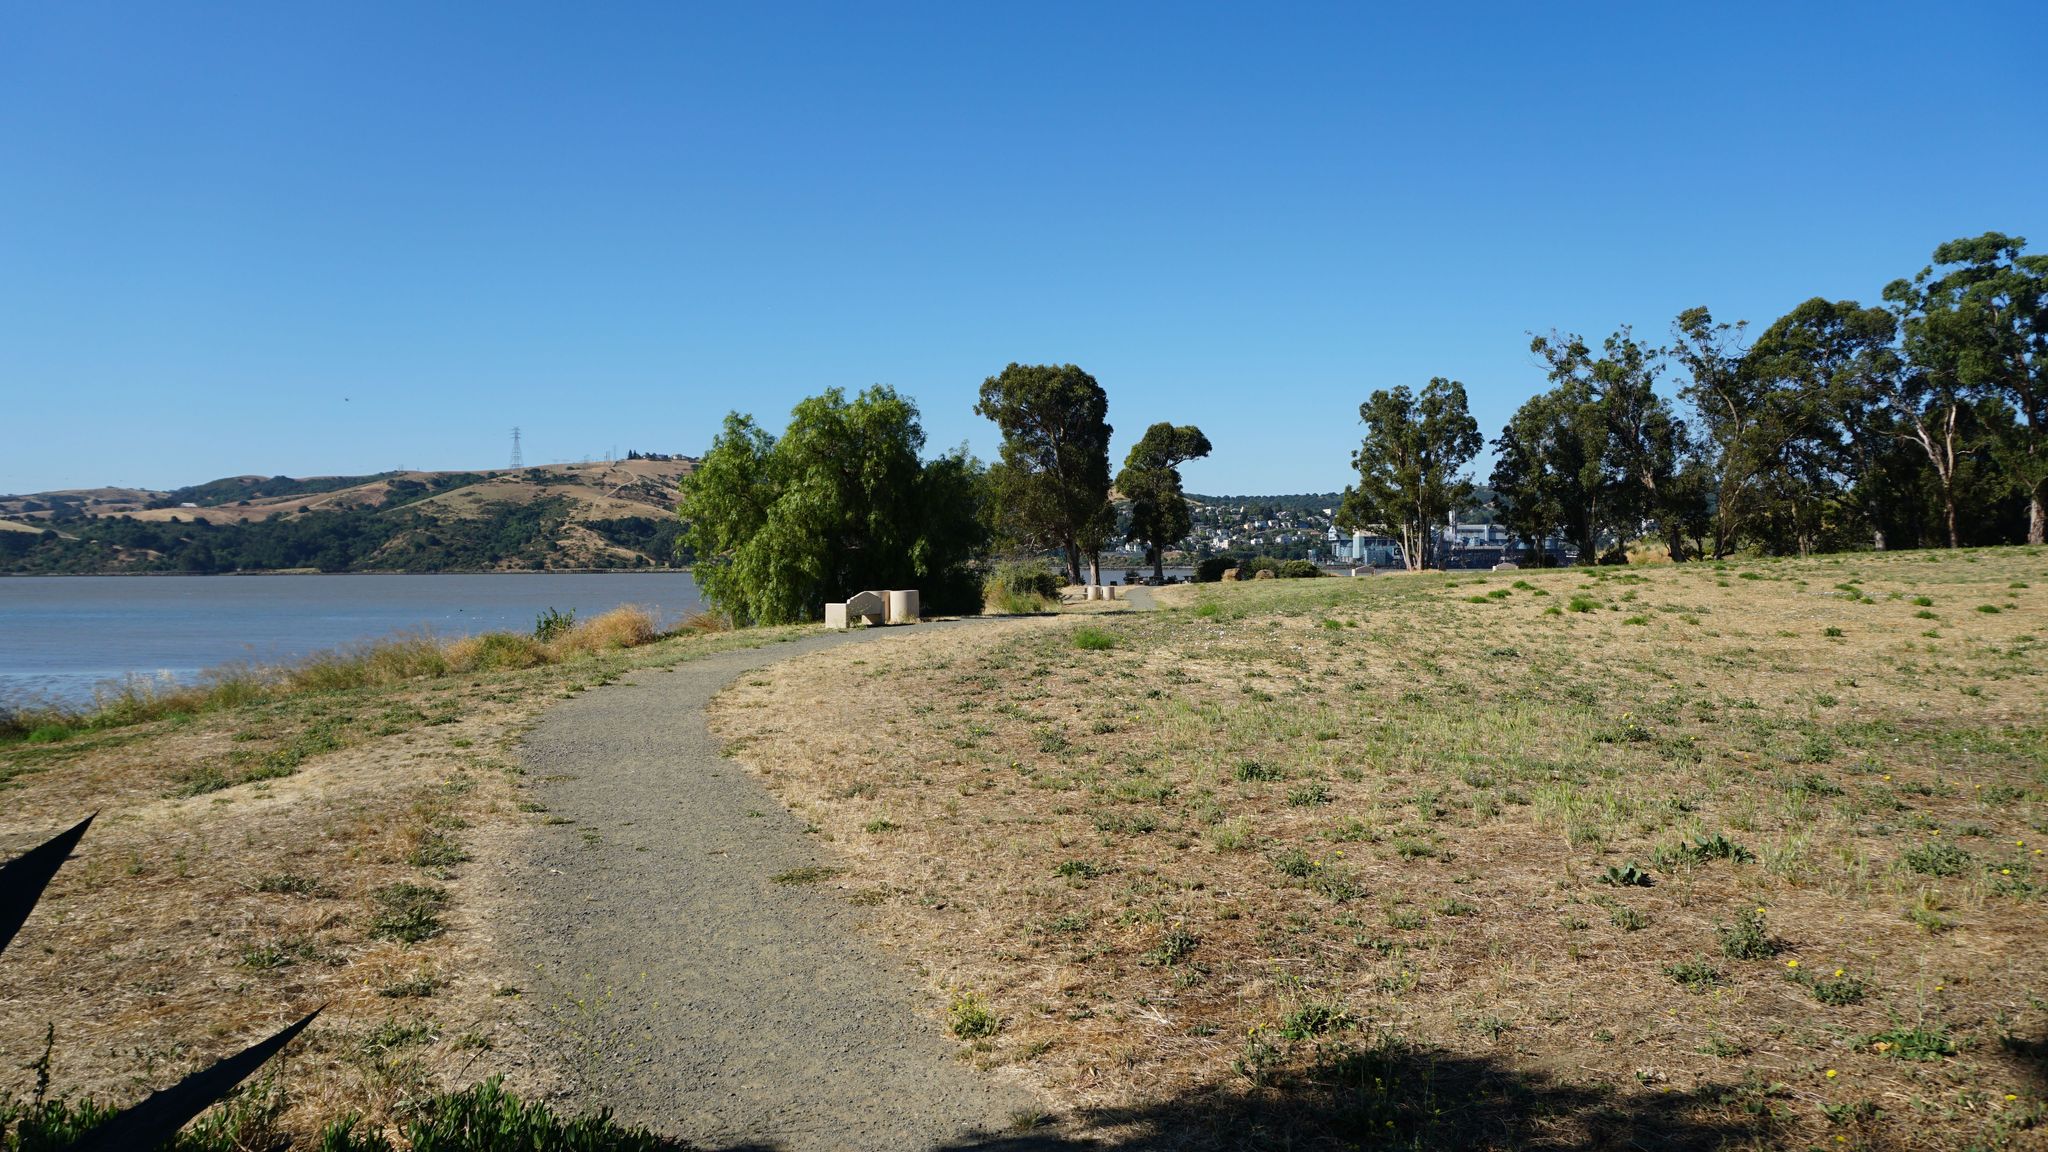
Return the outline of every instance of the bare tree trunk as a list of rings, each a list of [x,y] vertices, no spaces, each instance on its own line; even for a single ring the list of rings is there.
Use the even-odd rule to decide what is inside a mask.
[[[1163,547],[1156,547],[1152,554],[1155,584],[1164,584],[1163,565]]]
[[[1091,552],[1089,556],[1089,585],[1100,585],[1100,560],[1099,553]]]
[[[2043,485],[2037,485],[2030,495],[2029,510],[2029,524],[2027,542],[2031,545],[2041,545],[2048,542],[2048,504],[2044,504]]]
[[[1065,544],[1065,552],[1067,572],[1069,578],[1068,583],[1077,585],[1081,583],[1080,562],[1080,552],[1077,543],[1070,537]]]

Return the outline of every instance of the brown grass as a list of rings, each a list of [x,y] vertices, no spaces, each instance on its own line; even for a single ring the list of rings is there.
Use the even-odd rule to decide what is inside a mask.
[[[551,1054],[532,1045],[519,973],[505,969],[494,938],[503,864],[547,814],[526,801],[515,747],[523,726],[553,702],[629,672],[777,639],[778,630],[698,635],[621,648],[646,634],[645,619],[630,613],[594,617],[580,636],[533,667],[487,666],[468,641],[442,645],[413,636],[322,658],[258,680],[231,670],[196,688],[124,695],[106,704],[130,710],[120,722],[66,730],[62,738],[0,745],[0,855],[13,855],[94,810],[101,815],[0,965],[0,1098],[24,1091],[47,1024],[56,1027],[55,1088],[126,1103],[320,1005],[326,1009],[305,1040],[265,1070],[250,1147],[278,1134],[301,1139],[335,1116],[359,1110],[381,1126],[421,1097],[505,1071],[514,1087],[546,1098],[557,1085]],[[385,891],[397,884],[443,890],[442,931],[415,942],[389,935]]]
[[[1005,1023],[972,1054],[1034,1074],[1057,1112],[1148,1118],[1155,1129],[1224,1125],[1220,1138],[1460,1146],[1620,1145],[1653,1134],[1757,1147],[2038,1146],[2048,1106],[2048,864],[2048,652],[2041,634],[2048,561],[2038,548],[1744,564],[1263,583],[1162,591],[1169,612],[1093,616],[1117,641],[1106,651],[1076,647],[1074,620],[1021,621],[819,655],[771,668],[723,697],[714,724],[784,799],[846,854],[849,887],[878,905],[876,929],[919,960],[938,989],[979,995]],[[1717,928],[1761,906],[1771,955],[1726,956]],[[1946,1036],[1953,1055],[1904,1061],[1896,1028]],[[1835,973],[1865,983],[1860,1003],[1823,1003],[1810,985]],[[1754,859],[1693,858],[1681,849],[1718,835]],[[1677,980],[1696,960],[1720,975],[1694,992]],[[1634,863],[1651,887],[1600,882]],[[872,708],[880,691],[913,703],[901,711]]]

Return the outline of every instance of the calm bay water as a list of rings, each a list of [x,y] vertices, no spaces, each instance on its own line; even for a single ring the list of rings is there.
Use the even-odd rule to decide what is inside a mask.
[[[666,625],[700,608],[694,577],[678,572],[606,574],[319,575],[162,577],[44,577],[0,579],[0,700],[88,701],[96,683],[129,675],[191,677],[204,668],[241,661],[273,663],[398,632],[424,630],[447,637],[492,630],[528,631],[544,609],[574,610],[581,619],[626,603],[646,607]]]

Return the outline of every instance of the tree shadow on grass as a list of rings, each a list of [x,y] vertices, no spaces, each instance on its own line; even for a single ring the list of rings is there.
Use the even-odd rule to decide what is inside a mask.
[[[1773,1091],[1765,1085],[1706,1085],[1684,1090],[1652,1084],[1624,1093],[1600,1084],[1567,1082],[1485,1058],[1445,1053],[1385,1038],[1372,1045],[1324,1044],[1306,1069],[1275,1076],[1262,1086],[1210,1093],[1138,1109],[1090,1111],[1074,1118],[1090,1130],[1115,1132],[1115,1140],[1044,1130],[966,1140],[945,1146],[951,1152],[1063,1152],[1111,1146],[1145,1149],[1354,1149],[1615,1149],[1702,1152],[1748,1141],[1769,1141],[1775,1125]]]
[[[2031,1038],[2008,1034],[2000,1038],[2000,1048],[2031,1075],[2038,1089],[2048,1094],[2048,1035],[2036,1036]]]

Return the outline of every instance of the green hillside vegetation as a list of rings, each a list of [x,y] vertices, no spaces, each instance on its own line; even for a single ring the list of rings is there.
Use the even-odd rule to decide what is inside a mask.
[[[110,489],[0,498],[0,574],[217,573],[290,570],[415,572],[650,568],[689,562],[689,551],[677,542],[682,528],[675,517],[676,482],[693,466],[689,460],[633,460],[618,464],[554,465],[502,472],[399,472],[337,477],[231,477],[165,492]]]

